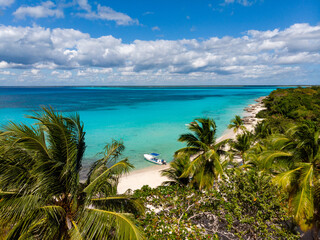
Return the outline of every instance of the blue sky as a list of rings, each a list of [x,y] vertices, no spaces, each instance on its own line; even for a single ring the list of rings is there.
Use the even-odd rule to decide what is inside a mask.
[[[320,84],[320,0],[300,1],[245,0],[153,1],[92,1],[82,0],[36,1],[0,0],[0,85],[166,85],[191,84]]]

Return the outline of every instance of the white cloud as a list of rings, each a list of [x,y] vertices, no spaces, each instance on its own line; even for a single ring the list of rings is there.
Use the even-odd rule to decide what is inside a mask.
[[[27,78],[32,79],[39,79],[43,76],[40,70],[38,69],[29,69],[31,70],[26,70],[24,71],[20,74],[17,76],[21,79],[20,80]]]
[[[130,25],[139,24],[138,20],[134,19],[131,18],[131,17],[124,13],[118,12],[109,7],[105,6],[101,6],[100,3],[97,7],[97,12],[94,12],[90,11],[84,14],[79,14],[77,15],[82,16],[88,19],[98,19],[111,21],[115,21],[117,25]]]
[[[0,68],[8,68],[11,66],[5,61],[1,61],[0,64]]]
[[[152,26],[152,31],[160,31],[160,28],[158,26],[154,26],[153,28]]]
[[[9,62],[4,61],[0,61],[0,69],[8,68],[12,68],[23,67],[23,64],[7,63]]]
[[[146,15],[153,15],[155,13],[153,12],[148,11],[143,13],[144,17]]]
[[[184,82],[199,79],[209,80],[222,79],[246,79],[275,78],[292,74],[307,73],[311,66],[319,71],[320,65],[320,25],[312,26],[308,24],[296,24],[284,30],[260,31],[250,30],[241,37],[213,37],[206,40],[186,39],[172,41],[166,40],[145,41],[137,40],[130,43],[123,43],[121,39],[117,39],[112,36],[102,36],[98,38],[94,38],[89,35],[73,29],[49,29],[36,26],[32,27],[22,27],[0,26],[0,68],[6,71],[11,68],[23,68],[32,69],[27,76],[40,75],[39,69],[54,69],[50,76],[62,79],[71,79],[77,77],[89,78],[93,76],[116,81],[126,81],[132,79],[154,81],[161,79],[167,83],[171,79]]]
[[[71,78],[73,74],[72,73],[71,71],[53,71],[52,70],[51,75],[60,79],[67,79]]]
[[[54,3],[50,1],[46,1],[48,2],[42,2],[41,5],[35,6],[23,6],[18,8],[13,14],[16,18],[21,19],[23,19],[27,17],[37,18],[41,18],[52,17],[60,18],[64,17],[63,11],[54,7],[56,7]]]
[[[16,1],[14,0],[0,0],[0,7],[5,7],[3,8],[8,7],[11,5]]]
[[[1,71],[0,69],[0,74],[3,75],[10,75],[14,76],[16,74],[9,71]]]
[[[38,75],[40,71],[39,69],[31,69],[30,72],[34,75]]]
[[[250,6],[254,4],[254,2],[255,4],[257,0],[224,0],[224,4],[228,4],[237,3],[244,6]]]
[[[91,76],[97,74],[109,74],[113,72],[113,69],[111,68],[88,68],[84,70],[78,70],[77,75],[78,76]]]
[[[87,11],[88,12],[92,11],[91,10],[91,6],[89,5],[87,0],[77,0],[77,2],[81,9],[83,9]]]

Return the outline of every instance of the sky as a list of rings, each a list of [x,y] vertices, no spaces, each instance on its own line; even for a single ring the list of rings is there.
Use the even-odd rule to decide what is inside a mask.
[[[96,1],[82,0],[39,1],[25,0],[0,0],[0,86],[43,86],[72,85],[255,85],[303,85],[320,84],[320,0],[290,0],[174,0],[137,0],[133,1],[123,0]]]

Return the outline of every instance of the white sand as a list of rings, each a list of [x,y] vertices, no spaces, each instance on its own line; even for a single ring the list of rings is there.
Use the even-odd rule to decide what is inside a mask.
[[[167,177],[161,176],[161,171],[170,167],[170,164],[166,165],[157,165],[150,167],[138,170],[133,171],[127,175],[120,178],[118,186],[118,193],[121,194],[129,189],[133,190],[140,189],[143,185],[148,185],[153,188],[161,185],[165,181],[169,180]],[[245,125],[248,131],[252,131],[259,120],[254,117],[259,111],[264,109],[263,105],[259,101],[258,103],[250,105],[251,110],[248,113],[247,110],[244,114],[244,117],[250,117],[253,121]],[[217,141],[221,141],[227,139],[234,139],[236,135],[233,131],[233,129],[227,129],[222,136],[217,139]]]
[[[166,165],[157,165],[142,169],[133,171],[127,175],[120,178],[118,186],[118,193],[121,194],[125,192],[125,191],[129,189],[134,190],[139,189],[143,186],[145,185],[149,185],[150,187],[154,188],[162,184],[162,182],[170,180],[166,177],[161,176],[161,171],[170,167],[170,163]]]

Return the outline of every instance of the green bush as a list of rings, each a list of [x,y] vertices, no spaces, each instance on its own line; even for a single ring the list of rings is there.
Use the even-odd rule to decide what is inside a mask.
[[[163,186],[153,189],[145,186],[140,190],[135,191],[134,196],[143,199],[145,205],[148,210],[145,215],[138,218],[139,223],[144,230],[148,239],[218,239],[224,236],[230,238],[249,239],[298,239],[299,237],[294,230],[294,226],[287,215],[282,204],[283,196],[278,194],[278,189],[269,185],[269,178],[259,176],[255,173],[251,172],[247,172],[237,173],[232,169],[227,178],[220,182],[218,190],[213,189],[209,191],[200,191],[190,188],[175,186]]]

